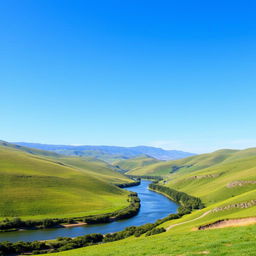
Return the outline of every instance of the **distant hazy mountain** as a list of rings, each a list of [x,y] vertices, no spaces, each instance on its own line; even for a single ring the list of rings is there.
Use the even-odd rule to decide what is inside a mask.
[[[15,142],[15,144],[28,147],[33,148],[51,151],[61,154],[68,155],[85,156],[89,156],[104,160],[110,162],[112,162],[118,159],[128,159],[140,156],[145,155],[161,160],[172,160],[179,159],[194,155],[196,155],[192,153],[174,150],[166,150],[159,148],[152,147],[146,146],[128,147],[110,146],[90,146],[86,145],[82,146],[62,145],[52,145],[36,143]]]

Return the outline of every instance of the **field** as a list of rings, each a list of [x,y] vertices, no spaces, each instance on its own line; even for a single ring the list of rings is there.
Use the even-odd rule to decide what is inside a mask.
[[[1,195],[0,206],[0,218],[9,217],[20,217],[24,219],[39,219],[44,218],[80,216],[110,212],[123,208],[128,206],[127,198],[128,192],[124,191],[113,185],[113,183],[126,183],[132,181],[121,174],[114,171],[101,163],[88,162],[79,158],[62,158],[54,153],[47,154],[46,152],[37,150],[29,150],[26,148],[18,148],[8,145],[0,145],[0,191]]]

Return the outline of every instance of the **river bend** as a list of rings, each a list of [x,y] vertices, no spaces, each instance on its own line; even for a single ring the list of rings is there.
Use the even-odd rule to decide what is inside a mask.
[[[137,192],[139,197],[141,201],[141,207],[139,213],[135,216],[131,218],[114,222],[102,224],[88,225],[76,227],[64,228],[57,228],[34,230],[19,231],[9,232],[0,233],[0,242],[5,241],[15,242],[20,241],[24,241],[47,240],[54,239],[58,237],[75,237],[84,235],[92,233],[100,233],[104,234],[109,233],[120,231],[130,226],[137,226],[142,225],[148,223],[153,223],[157,220],[163,218],[167,216],[171,213],[176,213],[177,211],[178,205],[164,196],[158,193],[152,191],[148,189],[148,185],[152,182],[147,180],[142,180],[140,185],[132,187],[125,188],[130,191]]]

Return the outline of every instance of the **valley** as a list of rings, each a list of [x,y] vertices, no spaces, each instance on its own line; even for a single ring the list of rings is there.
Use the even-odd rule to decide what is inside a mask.
[[[2,142],[0,148],[0,159],[1,191],[4,196],[1,201],[1,219],[18,217],[25,220],[38,220],[48,218],[72,218],[111,213],[124,209],[128,207],[127,197],[130,191],[137,192],[141,202],[141,207],[138,213],[133,217],[108,223],[80,226],[72,225],[68,228],[57,228],[9,232],[0,234],[0,240],[18,241],[53,240],[60,236],[73,237],[88,235],[94,233],[107,234],[115,232],[119,232],[132,226],[140,226],[149,223],[159,223],[151,228],[167,230],[163,233],[150,236],[143,234],[138,237],[130,234],[127,238],[122,237],[120,241],[91,246],[65,252],[58,252],[54,255],[154,255],[163,252],[167,255],[196,255],[200,254],[221,255],[229,255],[230,249],[235,256],[237,250],[251,256],[254,247],[256,207],[256,149],[236,150],[220,150],[212,153],[192,156],[183,159],[168,161],[158,160],[148,156],[141,156],[133,158],[115,160],[112,164],[93,157],[82,157],[61,155],[53,152],[30,148]],[[135,181],[130,177],[149,177],[151,181],[142,180],[141,185],[122,189],[118,187],[132,185]],[[236,229],[241,234],[239,242],[233,234]],[[178,201],[180,207],[176,216],[177,206],[170,200]],[[149,183],[155,191],[146,190]],[[249,250],[244,247],[244,243],[250,243]],[[120,250],[120,246],[126,248],[127,254]],[[198,201],[200,206],[194,204],[198,198],[202,203]],[[204,250],[198,243],[204,243]],[[136,252],[132,250],[131,246],[137,248]],[[209,242],[214,239],[214,246]],[[157,245],[152,248],[152,242]],[[157,186],[163,189],[158,191]],[[229,237],[224,239],[221,235]],[[156,222],[159,218],[163,221]]]

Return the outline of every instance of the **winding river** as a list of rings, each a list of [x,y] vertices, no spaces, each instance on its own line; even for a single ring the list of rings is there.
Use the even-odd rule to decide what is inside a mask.
[[[103,234],[120,231],[130,226],[137,226],[142,225],[148,223],[152,223],[161,218],[165,217],[171,213],[176,213],[177,211],[178,205],[170,200],[164,196],[160,194],[149,190],[148,186],[151,182],[146,180],[142,180],[140,185],[133,187],[125,188],[130,191],[137,192],[139,197],[141,201],[141,207],[139,213],[135,216],[129,219],[122,220],[104,224],[99,224],[84,226],[65,228],[56,228],[48,229],[32,230],[9,232],[0,233],[0,242],[5,241],[10,241],[12,242],[23,241],[48,240],[57,238],[58,237],[73,237],[80,236],[92,233],[101,233]]]

